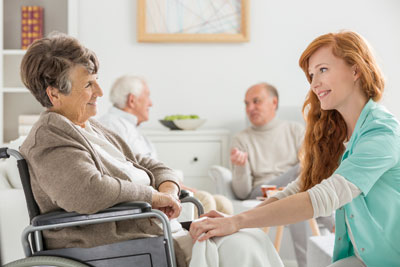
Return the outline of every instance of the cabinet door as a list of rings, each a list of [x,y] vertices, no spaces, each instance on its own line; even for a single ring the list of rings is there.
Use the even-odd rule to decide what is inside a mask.
[[[158,158],[169,167],[182,170],[185,177],[190,176],[208,176],[207,172],[211,165],[221,165],[222,161],[221,147],[221,143],[216,141],[200,142],[196,142],[192,141],[188,142],[182,141],[176,142],[172,141],[166,142],[158,141],[154,143],[158,154]]]

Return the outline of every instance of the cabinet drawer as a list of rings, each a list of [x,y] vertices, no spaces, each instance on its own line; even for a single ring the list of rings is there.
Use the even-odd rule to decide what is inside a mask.
[[[158,155],[159,160],[165,163],[169,167],[176,169],[182,170],[185,176],[208,176],[207,172],[211,165],[222,165],[221,142],[197,142],[189,141],[191,142],[178,141],[180,142],[168,141],[166,142],[158,141],[154,142]]]

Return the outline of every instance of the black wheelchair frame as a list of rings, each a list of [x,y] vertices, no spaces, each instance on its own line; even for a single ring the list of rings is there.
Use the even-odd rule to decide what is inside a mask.
[[[122,203],[94,214],[79,214],[74,212],[56,211],[45,214],[40,214],[39,208],[35,200],[31,189],[30,178],[27,162],[17,150],[5,147],[0,149],[0,158],[8,158],[12,156],[16,158],[30,219],[30,225],[24,229],[21,240],[26,258],[10,263],[4,266],[36,266],[45,264],[47,266],[113,266],[162,266],[175,267],[176,263],[170,226],[167,216],[159,210],[151,209],[150,203],[142,202],[136,202]],[[141,219],[144,218],[158,218],[162,224],[163,236],[137,239],[131,240],[89,248],[69,248],[46,250],[43,242],[42,231],[52,229],[120,221],[130,219]],[[197,208],[199,216],[204,212],[202,205],[197,199],[193,197],[186,191],[182,190],[180,197],[181,203],[192,202]],[[183,222],[182,226],[188,229],[190,222]]]

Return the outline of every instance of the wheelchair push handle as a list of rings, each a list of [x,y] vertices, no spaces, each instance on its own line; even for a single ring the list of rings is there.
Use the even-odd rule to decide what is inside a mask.
[[[3,147],[1,148],[0,149],[0,158],[10,158],[8,157],[12,156],[18,160],[19,160],[23,159],[22,155],[16,150],[8,148],[9,147]]]
[[[7,152],[8,148],[7,147],[3,147],[1,148],[0,149],[0,158],[3,159],[9,158],[10,156]]]

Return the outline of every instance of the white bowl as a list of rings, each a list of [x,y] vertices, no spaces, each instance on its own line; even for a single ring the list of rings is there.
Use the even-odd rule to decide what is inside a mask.
[[[180,120],[175,120],[173,121],[175,125],[179,128],[183,130],[194,130],[196,129],[205,123],[206,119],[184,119]]]

